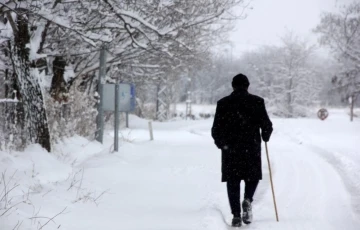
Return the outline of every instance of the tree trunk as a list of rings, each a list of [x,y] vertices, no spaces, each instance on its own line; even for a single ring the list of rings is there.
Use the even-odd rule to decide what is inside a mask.
[[[292,98],[293,82],[293,77],[291,77],[289,81],[289,83],[287,95],[287,105],[288,113],[288,117],[293,117],[294,113],[293,115],[293,107],[292,102],[293,98]]]
[[[67,102],[68,100],[68,89],[67,84],[64,78],[65,69],[66,65],[66,61],[61,57],[56,57],[53,62],[53,75],[50,92],[53,99],[60,103],[63,102]]]
[[[157,86],[156,91],[156,104],[155,119],[158,120],[159,120],[159,113],[160,107],[159,98],[160,86],[160,82]]]
[[[26,145],[26,135],[24,131],[25,119],[24,113],[24,109],[22,103],[8,102],[3,104],[5,114],[4,119],[3,130],[6,134],[6,138],[7,146],[11,148],[14,147],[18,150],[23,150]],[[5,92],[4,97],[7,99],[16,99],[21,101],[21,96],[19,92],[19,86],[16,79],[16,76],[10,68],[5,68]],[[12,59],[12,54],[11,50],[12,46],[10,41],[0,47],[3,49],[5,57],[10,60]],[[12,64],[11,63],[4,64],[8,67]]]
[[[27,16],[19,14],[18,13],[16,23],[17,30],[14,34],[14,39],[12,47],[13,49],[13,58],[12,58],[14,70],[19,88],[19,94],[20,92],[25,114],[26,128],[28,132],[31,143],[38,143],[49,152],[51,151],[50,136],[47,117],[41,88],[39,82],[38,75],[35,68],[31,68],[31,64],[29,58],[29,50],[27,46],[30,42],[30,36],[28,28],[28,24]]]

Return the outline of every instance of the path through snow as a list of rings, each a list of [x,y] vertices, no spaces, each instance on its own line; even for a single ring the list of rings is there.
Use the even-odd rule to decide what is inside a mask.
[[[44,229],[82,230],[202,230],[228,230],[231,217],[224,183],[220,183],[220,152],[214,145],[209,132],[213,121],[182,121],[167,123],[155,123],[155,142],[148,141],[147,123],[140,120],[132,120],[132,133],[122,132],[133,143],[123,143],[118,154],[109,154],[111,142],[111,132],[107,133],[105,147],[78,139],[66,144],[70,148],[68,163],[60,162],[52,155],[33,149],[30,152],[0,155],[0,166],[7,167],[8,171],[19,169],[18,174],[21,190],[31,186],[31,202],[20,205],[16,211],[6,219],[0,219],[0,225],[12,230],[18,220],[27,219],[33,215],[51,217],[68,206],[66,213],[57,217],[54,222],[50,222]],[[254,208],[254,223],[241,229],[308,230],[336,229],[358,230],[360,225],[358,209],[360,202],[358,196],[360,189],[357,182],[360,167],[351,163],[360,159],[356,153],[360,147],[357,131],[360,126],[358,122],[350,125],[342,117],[339,121],[330,119],[326,123],[313,119],[286,120],[274,119],[275,132],[269,144],[280,222],[276,224],[273,206],[265,153],[263,151],[263,172],[264,176],[255,195]],[[91,196],[98,196],[103,191],[108,191],[95,203],[90,201],[83,203]],[[82,189],[69,188],[75,180]],[[83,169],[84,173],[83,181],[79,183],[82,174],[73,175]],[[32,225],[27,229],[37,229],[37,225]],[[79,160],[70,165],[75,156]],[[37,219],[43,223],[47,219]],[[62,181],[53,183],[57,178]],[[99,153],[94,155],[88,152]]]
[[[156,142],[145,142],[146,130],[134,130],[132,135],[136,142],[124,146],[119,154],[109,157],[94,158],[79,166],[86,168],[86,186],[95,186],[105,188],[111,187],[111,193],[104,197],[99,208],[88,209],[83,206],[75,207],[72,211],[73,215],[63,216],[62,220],[64,229],[109,229],[128,229],[178,230],[195,229],[227,229],[223,219],[229,224],[231,218],[226,195],[225,184],[220,183],[220,152],[214,146],[210,134],[211,121],[199,121],[185,127],[174,125],[170,131],[160,125],[155,133]],[[353,213],[349,193],[335,168],[316,153],[312,151],[288,133],[277,129],[269,146],[274,172],[274,180],[281,223],[276,223],[274,214],[265,155],[263,156],[264,176],[256,195],[254,205],[254,223],[243,229],[328,229],[359,229],[359,223]],[[72,220],[76,216],[76,221]]]

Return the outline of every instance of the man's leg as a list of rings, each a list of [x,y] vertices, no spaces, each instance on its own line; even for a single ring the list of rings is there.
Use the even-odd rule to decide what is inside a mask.
[[[246,181],[245,179],[245,192],[244,199],[248,199],[251,203],[253,201],[253,197],[257,188],[259,181],[260,180],[250,181]]]
[[[240,203],[240,181],[234,180],[236,181],[228,181],[227,184],[227,189],[229,201],[232,213],[234,216],[235,217],[240,217],[241,210]]]
[[[251,202],[253,201],[253,197],[259,182],[258,180],[256,181],[245,181],[245,191],[244,200],[242,204],[243,212],[242,219],[245,224],[249,224],[252,222],[253,216],[252,211],[252,207]]]

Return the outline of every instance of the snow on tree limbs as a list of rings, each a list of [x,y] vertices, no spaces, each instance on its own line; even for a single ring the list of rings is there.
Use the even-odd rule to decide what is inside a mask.
[[[11,46],[1,50],[0,60],[4,60],[5,68],[9,76],[14,76],[21,95],[22,104],[25,110],[25,118],[29,134],[29,142],[39,143],[50,152],[50,133],[46,108],[52,107],[45,105],[45,98],[48,94],[58,103],[67,103],[73,99],[69,98],[69,91],[75,81],[82,81],[82,87],[88,91],[94,90],[93,79],[99,66],[98,61],[100,47],[105,44],[109,53],[108,64],[108,80],[122,75],[136,82],[149,81],[152,77],[159,78],[168,76],[175,69],[178,77],[181,73],[181,69],[187,68],[203,53],[223,35],[227,32],[231,25],[228,20],[234,20],[244,15],[232,15],[231,10],[236,6],[248,7],[245,0],[219,0],[211,1],[207,0],[193,1],[130,1],[110,0],[94,1],[88,0],[82,1],[40,0],[8,0],[0,2],[0,44],[3,48],[5,42],[11,41]],[[12,52],[6,56],[5,52]]]
[[[353,112],[354,104],[360,93],[360,2],[355,2],[341,8],[340,13],[327,13],[323,14],[320,24],[316,27],[315,32],[321,35],[320,42],[324,45],[330,47],[334,54],[335,54],[340,66],[340,71],[334,73],[332,82],[337,90],[342,93],[344,100],[349,100],[351,109],[351,120],[353,120]]]

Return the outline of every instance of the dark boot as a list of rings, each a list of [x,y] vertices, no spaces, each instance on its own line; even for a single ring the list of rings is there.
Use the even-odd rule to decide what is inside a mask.
[[[241,217],[238,217],[234,216],[232,222],[232,227],[241,227],[242,225],[242,221]]]
[[[245,199],[242,204],[243,212],[243,214],[242,219],[245,224],[249,224],[251,223],[253,218],[252,209],[251,201],[249,199]]]

